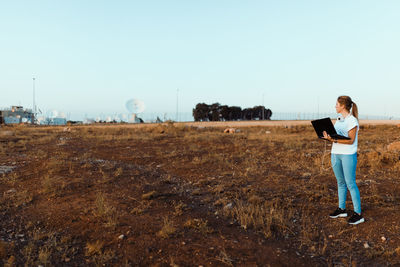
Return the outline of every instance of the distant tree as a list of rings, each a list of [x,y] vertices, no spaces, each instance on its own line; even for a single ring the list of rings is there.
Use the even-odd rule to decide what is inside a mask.
[[[220,119],[221,114],[220,105],[219,103],[215,103],[211,105],[209,109],[209,121],[219,121]]]
[[[264,116],[265,120],[270,120],[272,115],[272,111],[269,109],[265,109],[264,112],[265,115]]]
[[[251,108],[245,108],[247,109],[243,109],[242,112],[242,119],[247,120],[252,120],[253,118],[253,109]]]
[[[192,111],[193,116],[195,121],[221,121],[244,120],[252,120],[256,119],[260,120],[264,119],[266,120],[270,120],[272,113],[271,109],[267,109],[263,106],[256,106],[252,108],[246,108],[242,110],[241,107],[236,106],[232,106],[222,105],[218,103],[214,103],[210,105],[203,103],[198,103]]]
[[[241,107],[233,106],[231,107],[230,108],[230,112],[231,116],[230,120],[241,120],[242,118],[242,111]]]
[[[220,120],[227,121],[231,120],[230,115],[230,110],[229,106],[225,105],[221,105],[220,108]]]
[[[198,103],[194,109],[193,110],[193,116],[195,121],[205,121],[209,120],[209,114],[210,110],[209,105],[208,105],[204,103]]]

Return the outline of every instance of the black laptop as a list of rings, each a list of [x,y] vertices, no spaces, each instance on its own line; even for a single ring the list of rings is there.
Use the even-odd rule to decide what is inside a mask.
[[[325,139],[323,136],[323,131],[326,131],[328,135],[329,135],[334,139],[345,139],[350,140],[350,138],[337,134],[333,124],[332,123],[331,119],[327,117],[327,118],[320,119],[311,121],[312,124],[319,138],[324,139]]]

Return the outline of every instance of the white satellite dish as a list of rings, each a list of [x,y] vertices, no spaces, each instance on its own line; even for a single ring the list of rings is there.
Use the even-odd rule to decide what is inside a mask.
[[[143,101],[136,99],[131,99],[127,101],[125,105],[127,109],[130,113],[138,114],[143,112],[145,110],[145,106]]]

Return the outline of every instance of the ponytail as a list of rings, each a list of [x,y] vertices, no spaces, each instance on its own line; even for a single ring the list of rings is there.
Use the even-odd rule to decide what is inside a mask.
[[[353,102],[352,105],[352,114],[358,121],[358,108],[356,104],[356,103]]]
[[[344,105],[345,109],[350,112],[350,110],[352,114],[358,121],[358,108],[356,104],[352,100],[349,96],[339,96],[337,100],[341,105]]]

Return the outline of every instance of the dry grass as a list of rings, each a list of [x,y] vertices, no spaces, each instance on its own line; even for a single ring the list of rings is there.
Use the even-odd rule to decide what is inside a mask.
[[[96,206],[95,214],[99,217],[103,219],[104,223],[104,225],[108,227],[115,228],[118,223],[116,208],[109,204],[106,200],[106,196],[102,193],[101,193],[97,195],[95,202],[95,208]]]
[[[165,239],[170,237],[176,233],[177,229],[172,220],[167,217],[164,217],[163,221],[163,225],[161,229],[157,234],[157,236],[158,236]]]
[[[186,228],[193,229],[198,232],[199,232],[204,235],[206,235],[212,233],[213,231],[209,226],[207,220],[201,219],[189,219],[185,222],[184,227]]]
[[[221,262],[229,266],[233,266],[234,260],[229,256],[225,250],[221,250],[219,255],[216,259]]]
[[[49,247],[45,246],[39,249],[38,258],[39,263],[43,265],[44,266],[48,266],[50,264],[50,260],[52,253],[51,249]]]
[[[291,229],[292,222],[294,218],[294,209],[289,206],[291,205],[285,206],[279,201],[267,202],[263,204],[253,203],[237,200],[234,204],[232,208],[224,208],[223,212],[226,216],[230,216],[236,219],[237,221],[243,229],[253,228],[262,232],[267,239],[275,235],[283,235],[292,234]]]
[[[85,255],[88,256],[92,256],[96,254],[100,254],[102,253],[103,245],[104,247],[104,242],[99,240],[94,241],[96,242],[87,242],[86,245],[86,251]]]

